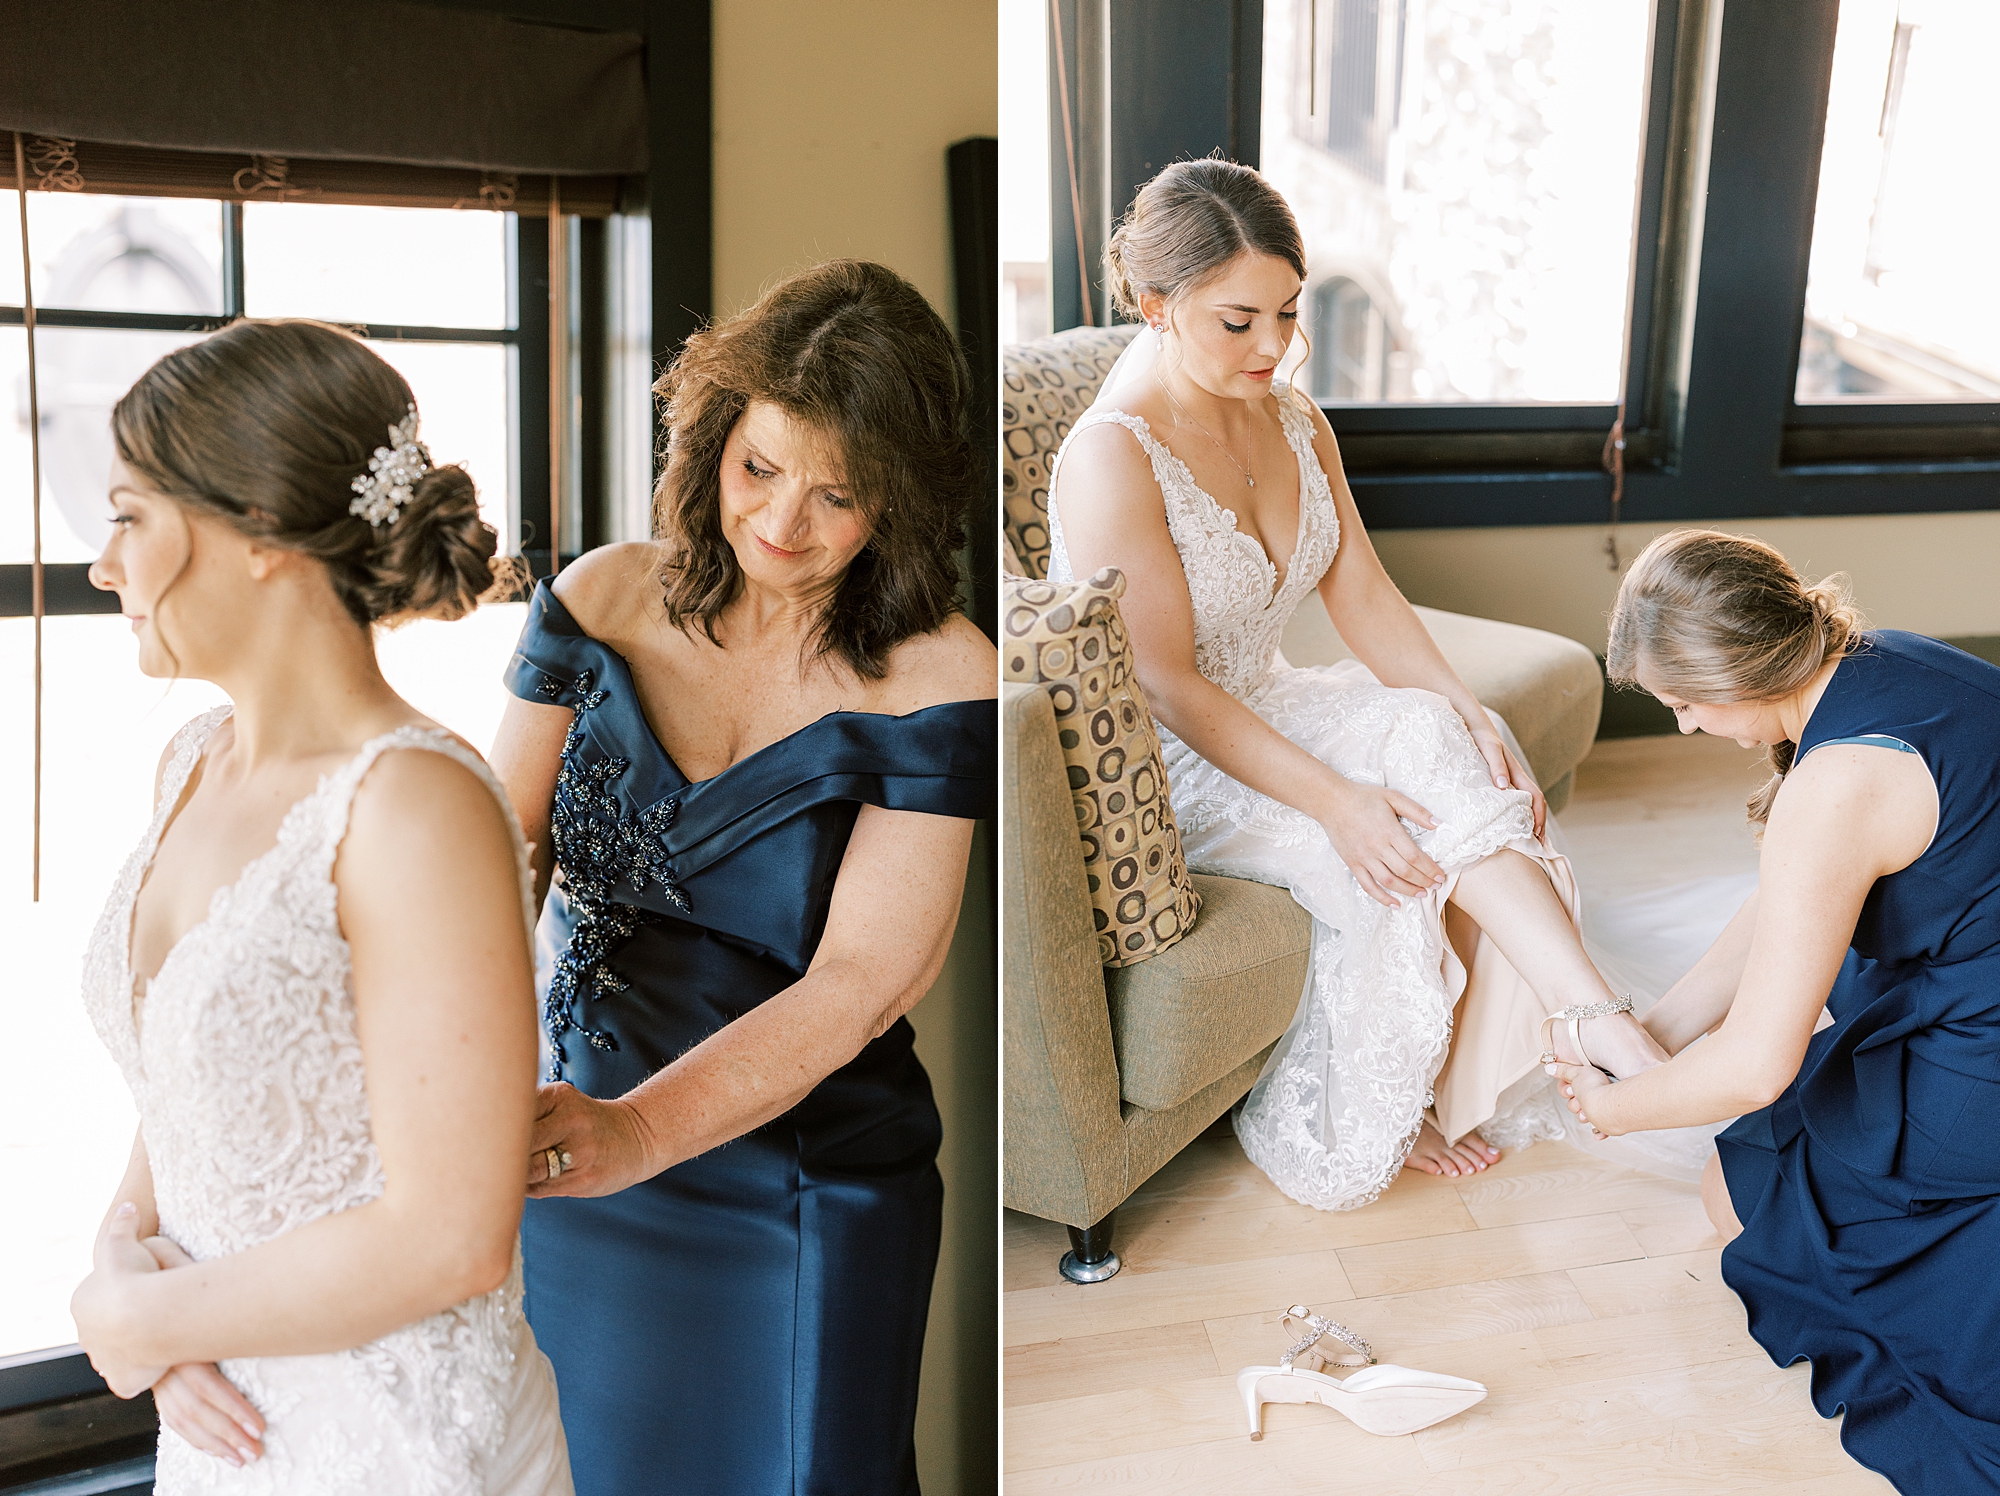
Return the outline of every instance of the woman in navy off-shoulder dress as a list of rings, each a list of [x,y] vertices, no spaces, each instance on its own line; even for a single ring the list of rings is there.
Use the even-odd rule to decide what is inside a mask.
[[[973,828],[995,802],[996,665],[990,644],[954,607],[963,508],[978,471],[968,436],[966,371],[947,330],[914,289],[880,266],[836,261],[786,281],[743,315],[697,335],[664,380],[671,453],[656,501],[660,543],[605,547],[537,589],[507,684],[515,695],[492,757],[539,849],[547,1063],[523,1230],[528,1318],[554,1364],[579,1495],[894,1496],[918,1491],[912,1435],[923,1335],[941,1228],[940,1120],[904,1014],[937,976],[956,922]]]
[[[1741,1115],[1720,1137],[1703,1196],[1726,1241],[1722,1276],[1746,1304],[1751,1332],[1780,1365],[1810,1358],[1812,1399],[1825,1417],[1843,1412],[1846,1449],[1906,1493],[2000,1492],[2000,1280],[2000,709],[2000,668],[1920,635],[1863,631],[1835,588],[1804,589],[1781,557],[1749,540],[1688,532],[1664,537],[1633,565],[1614,617],[1610,666],[1677,708],[1685,726],[1773,744],[1783,791],[1759,795],[1768,816],[1758,895],[1660,1008],[1669,1063],[1620,1083],[1559,1066],[1579,1114],[1606,1133]]]

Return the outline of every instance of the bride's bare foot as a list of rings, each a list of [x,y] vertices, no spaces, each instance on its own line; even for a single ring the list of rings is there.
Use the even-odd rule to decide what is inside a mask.
[[[1567,1020],[1550,1025],[1552,1045],[1559,1062],[1572,1065],[1588,1063],[1608,1070],[1622,1080],[1666,1061],[1670,1056],[1630,1012],[1581,1020],[1582,1039],[1588,1056],[1576,1052]]]
[[[1406,1160],[1405,1166],[1436,1175],[1461,1176],[1481,1171],[1500,1160],[1500,1151],[1490,1147],[1474,1133],[1469,1133],[1456,1144],[1448,1144],[1440,1133],[1427,1121],[1422,1124],[1419,1135]]]

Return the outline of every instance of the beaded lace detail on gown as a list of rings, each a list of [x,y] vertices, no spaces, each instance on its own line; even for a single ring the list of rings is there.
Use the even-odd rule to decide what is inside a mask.
[[[441,731],[408,727],[375,739],[286,813],[274,846],[213,897],[207,916],[182,937],[136,1002],[128,941],[136,895],[203,745],[230,711],[223,706],[186,725],[175,738],[151,826],[119,875],[88,948],[82,989],[88,1013],[135,1095],[152,1170],[162,1232],[199,1261],[241,1251],[382,1194],[384,1174],[371,1133],[364,1068],[332,870],[356,788],[381,753],[404,748],[442,753],[471,769],[507,808],[503,791],[479,757]],[[550,1370],[525,1326],[519,1254],[504,1286],[345,1352],[226,1360],[220,1370],[268,1419],[265,1457],[239,1470],[161,1430],[156,1479],[161,1496],[195,1492],[553,1496],[571,1491]],[[529,917],[526,850],[509,809],[523,889],[523,939]]]
[[[1358,663],[1295,670],[1279,652],[1284,625],[1332,564],[1341,538],[1330,484],[1312,448],[1312,419],[1280,383],[1273,393],[1300,472],[1299,539],[1282,581],[1261,547],[1136,415],[1100,405],[1080,419],[1064,445],[1093,424],[1114,423],[1130,431],[1149,457],[1192,599],[1197,669],[1289,738],[1355,782],[1394,786],[1430,809],[1439,826],[1412,834],[1450,879],[1444,888],[1390,910],[1366,897],[1313,819],[1236,781],[1160,726],[1172,802],[1191,869],[1285,886],[1314,919],[1311,969],[1297,1015],[1235,1118],[1246,1154],[1292,1197],[1323,1209],[1349,1209],[1371,1202],[1403,1166],[1449,1048],[1452,1012],[1466,977],[1443,937],[1442,910],[1458,874],[1507,846],[1545,862],[1548,854],[1534,836],[1530,795],[1496,788],[1463,720],[1444,698],[1425,690],[1384,687]],[[1536,1087],[1477,1129],[1498,1146],[1516,1146],[1563,1132],[1545,1089]],[[1050,580],[1073,581],[1057,507],[1050,505]]]

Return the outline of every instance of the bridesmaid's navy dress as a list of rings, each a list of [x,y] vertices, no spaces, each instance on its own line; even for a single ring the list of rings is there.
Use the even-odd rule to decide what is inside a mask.
[[[1723,1278],[1747,1305],[1751,1333],[1781,1366],[1810,1357],[1812,1399],[1824,1417],[1845,1410],[1842,1438],[1849,1452],[1909,1496],[1952,1496],[2000,1491],[2000,1016],[2000,669],[1922,636],[1880,630],[1840,663],[1798,743],[1799,759],[1830,742],[1860,739],[1921,756],[1936,784],[1940,810],[1935,838],[1919,859],[1871,888],[1827,1005],[1834,1023],[1813,1036],[1798,1076],[1773,1105],[1740,1118],[1717,1139],[1730,1197],[1745,1230],[1722,1254]]]
[[[918,1491],[912,1437],[922,1343],[941,1226],[940,1120],[906,1020],[900,1020],[786,1114],[747,1135],[608,1198],[529,1200],[522,1227],[528,1318],[554,1366],[578,1496],[910,1496]],[[583,632],[546,584],[537,589],[506,684],[521,698],[573,708],[552,815],[558,879],[538,934],[552,960],[543,1002],[549,1073],[598,1098],[615,1098],[804,975],[825,927],[832,890],[861,804],[973,819],[994,811],[997,708],[993,700],[952,702],[900,717],[837,711],[701,782],[689,783],[648,728],[623,657]]]

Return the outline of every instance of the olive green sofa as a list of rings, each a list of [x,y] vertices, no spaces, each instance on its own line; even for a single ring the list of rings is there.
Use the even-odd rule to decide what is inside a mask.
[[[1074,813],[1050,698],[1041,686],[1008,684],[1002,698],[1004,958],[1004,1195],[1006,1206],[1067,1225],[1073,1247],[1061,1266],[1072,1281],[1094,1282],[1114,1274],[1113,1212],[1134,1190],[1245,1094],[1295,1012],[1307,973],[1311,921],[1283,890],[1232,878],[1194,875],[1204,906],[1189,935],[1151,959],[1119,969],[1101,967]],[[1554,810],[1567,800],[1574,769],[1593,742],[1603,696],[1599,665],[1582,644],[1536,630],[1421,607],[1418,612],[1467,686],[1512,727]],[[1033,577],[1046,574],[1048,467],[1056,449],[1135,330],[1077,329],[1006,349],[1003,358],[1003,488],[1008,570]],[[1284,634],[1283,654],[1294,665],[1326,664],[1350,657],[1316,597],[1302,607]]]

